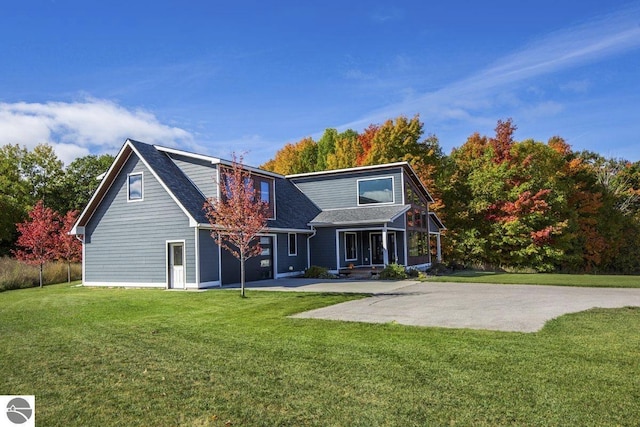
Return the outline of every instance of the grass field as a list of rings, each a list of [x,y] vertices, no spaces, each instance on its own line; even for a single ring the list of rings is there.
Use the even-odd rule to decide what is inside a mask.
[[[449,282],[485,283],[508,284],[531,284],[587,287],[609,287],[632,288],[640,288],[640,276],[610,275],[591,275],[540,273],[508,273],[473,271],[462,271],[450,275],[440,276],[428,276],[427,281]]]
[[[364,324],[287,318],[291,314],[361,296],[261,292],[249,291],[246,299],[239,298],[237,291],[175,292],[152,290],[96,289],[59,285],[0,293],[0,394],[36,394],[37,425],[48,426],[421,426],[577,425],[582,426],[639,425],[640,409],[640,309],[592,310],[555,319],[540,332],[532,334],[412,327],[390,324]]]

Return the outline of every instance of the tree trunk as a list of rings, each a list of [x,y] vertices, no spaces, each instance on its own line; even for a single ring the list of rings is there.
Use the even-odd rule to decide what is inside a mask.
[[[43,286],[43,265],[41,262],[39,270],[39,285],[41,289]]]
[[[240,258],[241,268],[241,296],[245,298],[245,258],[242,254]]]
[[[68,283],[72,282],[71,281],[71,276],[70,272],[71,268],[71,264],[72,263],[68,262]]]

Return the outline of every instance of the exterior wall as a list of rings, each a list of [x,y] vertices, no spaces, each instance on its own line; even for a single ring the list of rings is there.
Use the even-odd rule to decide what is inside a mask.
[[[300,273],[307,269],[307,234],[296,233],[297,247],[297,256],[289,256],[288,249],[288,233],[279,233],[276,238],[277,242],[277,275],[285,275],[294,272]],[[290,267],[294,267],[291,270]]]
[[[335,245],[336,228],[329,227],[327,228],[318,228],[315,236],[310,239],[311,261],[311,265],[315,265],[327,268],[331,270],[336,270],[336,243]]]
[[[358,190],[357,181],[361,179],[392,176],[394,177],[394,204],[403,204],[403,181],[402,177],[403,171],[401,168],[392,168],[387,170],[367,171],[325,176],[315,176],[296,178],[291,179],[304,194],[308,197],[321,209],[335,209],[353,207],[358,206]]]
[[[85,273],[84,282],[88,284],[105,284],[109,283],[165,287],[167,282],[167,241],[185,241],[186,284],[195,284],[195,234],[186,215],[144,165],[132,153],[86,226],[85,245]],[[127,175],[133,172],[143,172],[143,201],[127,202]]]
[[[201,284],[206,284],[219,281],[219,248],[212,237],[209,230],[198,230],[199,236],[199,243],[200,251],[199,255],[200,273],[200,280]]]
[[[174,162],[206,197],[217,197],[217,184],[215,180],[217,172],[217,167],[210,162],[205,160],[196,159],[174,154],[168,154]]]

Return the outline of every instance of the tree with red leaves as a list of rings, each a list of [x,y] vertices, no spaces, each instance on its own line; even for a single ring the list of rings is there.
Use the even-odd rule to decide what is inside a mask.
[[[49,208],[45,207],[41,199],[28,214],[29,219],[22,223],[16,225],[19,235],[16,245],[19,248],[13,252],[17,259],[31,265],[35,265],[39,266],[39,286],[43,287],[43,267],[46,262],[56,259],[57,252],[56,248],[60,226],[59,216],[56,212]]]
[[[71,263],[82,261],[82,245],[75,235],[70,235],[69,233],[76,221],[79,211],[75,210],[72,210],[67,212],[64,216],[60,216],[60,227],[56,236],[56,243],[55,247],[56,255],[56,259],[63,261],[67,264],[68,274],[68,282],[71,282]]]
[[[205,214],[213,228],[211,234],[217,244],[229,252],[240,261],[241,273],[241,296],[245,297],[245,260],[258,255],[262,252],[258,236],[265,229],[268,216],[268,203],[261,200],[255,189],[251,173],[243,167],[243,156],[237,157],[234,152],[232,158],[232,167],[221,169],[221,178],[218,184],[220,191],[220,198],[209,198],[204,205]]]

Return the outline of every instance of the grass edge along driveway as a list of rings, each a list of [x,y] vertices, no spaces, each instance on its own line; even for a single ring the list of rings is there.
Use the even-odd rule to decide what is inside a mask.
[[[259,292],[248,291],[249,298],[241,300],[235,290],[199,293],[152,290],[98,289],[61,285],[0,293],[0,394],[35,394],[38,425],[272,426],[481,425],[636,425],[640,417],[640,353],[640,309],[594,309],[552,320],[538,333],[529,334],[414,327],[391,324],[368,324],[287,318],[291,314],[361,297],[357,295]]]
[[[508,284],[552,285],[558,286],[593,287],[634,288],[640,288],[640,276],[634,275],[599,275],[577,274],[537,273],[514,273],[471,271],[461,271],[453,274],[442,276],[428,276],[426,282],[450,282],[473,283]]]

